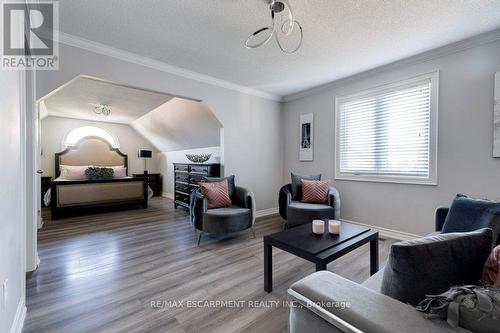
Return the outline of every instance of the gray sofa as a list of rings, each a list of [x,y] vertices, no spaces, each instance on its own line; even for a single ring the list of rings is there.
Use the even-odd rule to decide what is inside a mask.
[[[336,188],[330,186],[328,197],[328,204],[306,203],[292,199],[292,191],[291,184],[287,184],[280,189],[279,196],[279,212],[281,217],[287,221],[284,228],[287,228],[306,223],[310,223],[313,219],[340,219],[340,210],[341,204],[339,192]]]
[[[362,332],[385,333],[418,332],[470,332],[462,328],[453,329],[443,320],[428,320],[412,306],[401,302],[388,296],[381,294],[380,290],[383,274],[383,269],[361,284],[357,284],[328,271],[317,272],[293,284],[287,292],[294,305],[290,311],[289,324],[291,333],[314,332]],[[436,213],[435,226],[436,233],[441,231],[449,208],[439,208]],[[496,216],[492,224],[493,236],[498,245],[500,229],[500,217]],[[350,304],[347,308],[345,301]]]
[[[200,243],[203,233],[218,235],[228,234],[242,231],[250,229],[255,237],[253,226],[255,222],[255,200],[252,192],[244,188],[236,186],[232,198],[232,206],[222,208],[208,209],[208,202],[201,193],[199,189],[191,193],[190,204],[190,219],[191,223],[198,232],[198,246]]]

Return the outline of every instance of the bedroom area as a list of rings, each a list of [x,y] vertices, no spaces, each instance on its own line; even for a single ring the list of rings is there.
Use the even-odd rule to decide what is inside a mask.
[[[209,158],[205,162],[223,167],[223,156],[220,148],[223,132],[222,126],[205,102],[103,80],[94,77],[79,75],[38,100],[39,118],[39,131],[40,215],[39,227],[45,224],[66,222],[64,219],[92,214],[103,214],[150,207],[151,203],[173,206],[177,195],[174,168],[174,164],[191,163],[186,156]]]

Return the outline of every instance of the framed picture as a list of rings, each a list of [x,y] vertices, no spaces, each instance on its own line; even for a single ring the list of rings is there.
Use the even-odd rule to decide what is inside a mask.
[[[493,157],[500,157],[500,72],[495,73],[494,92],[494,129],[493,134],[494,132],[493,145]]]
[[[313,161],[314,131],[313,117],[313,113],[306,114],[300,115],[300,136],[299,159],[301,161]]]

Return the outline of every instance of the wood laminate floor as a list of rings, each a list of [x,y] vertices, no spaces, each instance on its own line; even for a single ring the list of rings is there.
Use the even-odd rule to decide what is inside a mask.
[[[260,307],[256,305],[271,305],[286,300],[286,290],[291,284],[314,271],[314,264],[277,249],[273,250],[274,291],[268,294],[263,289],[263,236],[281,230],[282,220],[278,217],[259,220],[255,225],[256,239],[248,232],[222,239],[203,238],[200,248],[196,246],[196,235],[188,220],[186,210],[174,209],[172,201],[164,198],[153,198],[148,208],[50,221],[48,212],[44,211],[45,226],[38,232],[40,267],[27,277],[27,316],[23,332],[219,332],[287,332],[288,308],[281,306]],[[327,269],[356,282],[362,282],[369,277],[369,245],[367,244],[329,265]],[[204,307],[192,301],[229,301],[243,301],[244,307],[236,307],[237,303],[211,304],[216,307]],[[381,239],[380,244],[380,262],[384,261],[392,241]]]

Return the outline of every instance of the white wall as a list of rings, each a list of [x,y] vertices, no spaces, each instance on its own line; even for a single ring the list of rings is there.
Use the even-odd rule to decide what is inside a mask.
[[[174,168],[173,163],[192,163],[187,158],[185,154],[212,154],[211,158],[205,163],[221,163],[221,151],[220,147],[209,147],[207,148],[203,148],[186,150],[166,152],[161,153],[161,167],[163,178],[163,193],[172,198],[174,193]]]
[[[341,218],[414,234],[423,234],[433,231],[435,208],[441,205],[449,205],[455,194],[459,192],[478,197],[496,199],[500,193],[500,159],[492,159],[493,105],[493,91],[494,73],[500,70],[500,41],[477,47],[417,64],[396,67],[377,74],[342,80],[311,95],[287,102],[284,111],[285,141],[284,174],[287,182],[290,170],[302,174],[321,172],[325,179],[334,179],[334,97],[397,81],[436,70],[440,70],[439,107],[438,169],[438,186],[411,185],[346,181],[332,181],[340,192],[342,200]],[[314,112],[315,130],[314,162],[298,162],[299,131],[298,129],[299,114]]]
[[[0,78],[0,100],[2,104],[0,115],[0,167],[1,171],[0,176],[0,215],[2,219],[0,226],[0,332],[10,332],[12,326],[21,324],[25,311],[25,245],[24,241],[26,237],[25,230],[25,214],[22,213],[25,196],[23,187],[24,183],[22,148],[21,108],[20,87],[20,73],[16,71],[2,71]],[[1,285],[8,279],[7,301],[4,307],[3,300],[4,296]]]
[[[60,63],[58,71],[41,71],[37,77],[38,99],[81,73],[116,82],[205,101],[224,128],[224,146],[225,174],[236,174],[240,184],[254,191],[257,203],[257,210],[277,207],[277,195],[282,182],[283,161],[282,148],[281,116],[282,106],[279,102],[255,96],[239,91],[168,73],[160,70],[62,44],[60,48]]]
[[[147,160],[148,171],[152,173],[159,171],[159,158],[158,151],[134,129],[129,125],[90,121],[50,116],[41,120],[41,140],[43,152],[41,163],[44,172],[44,176],[54,176],[55,170],[54,162],[55,164],[54,154],[62,150],[61,144],[64,138],[72,129],[84,126],[94,126],[102,128],[108,131],[117,138],[120,144],[120,151],[128,155],[129,175],[133,173],[143,173],[144,161],[137,157],[137,150],[140,148],[148,149],[153,151],[153,158]]]

